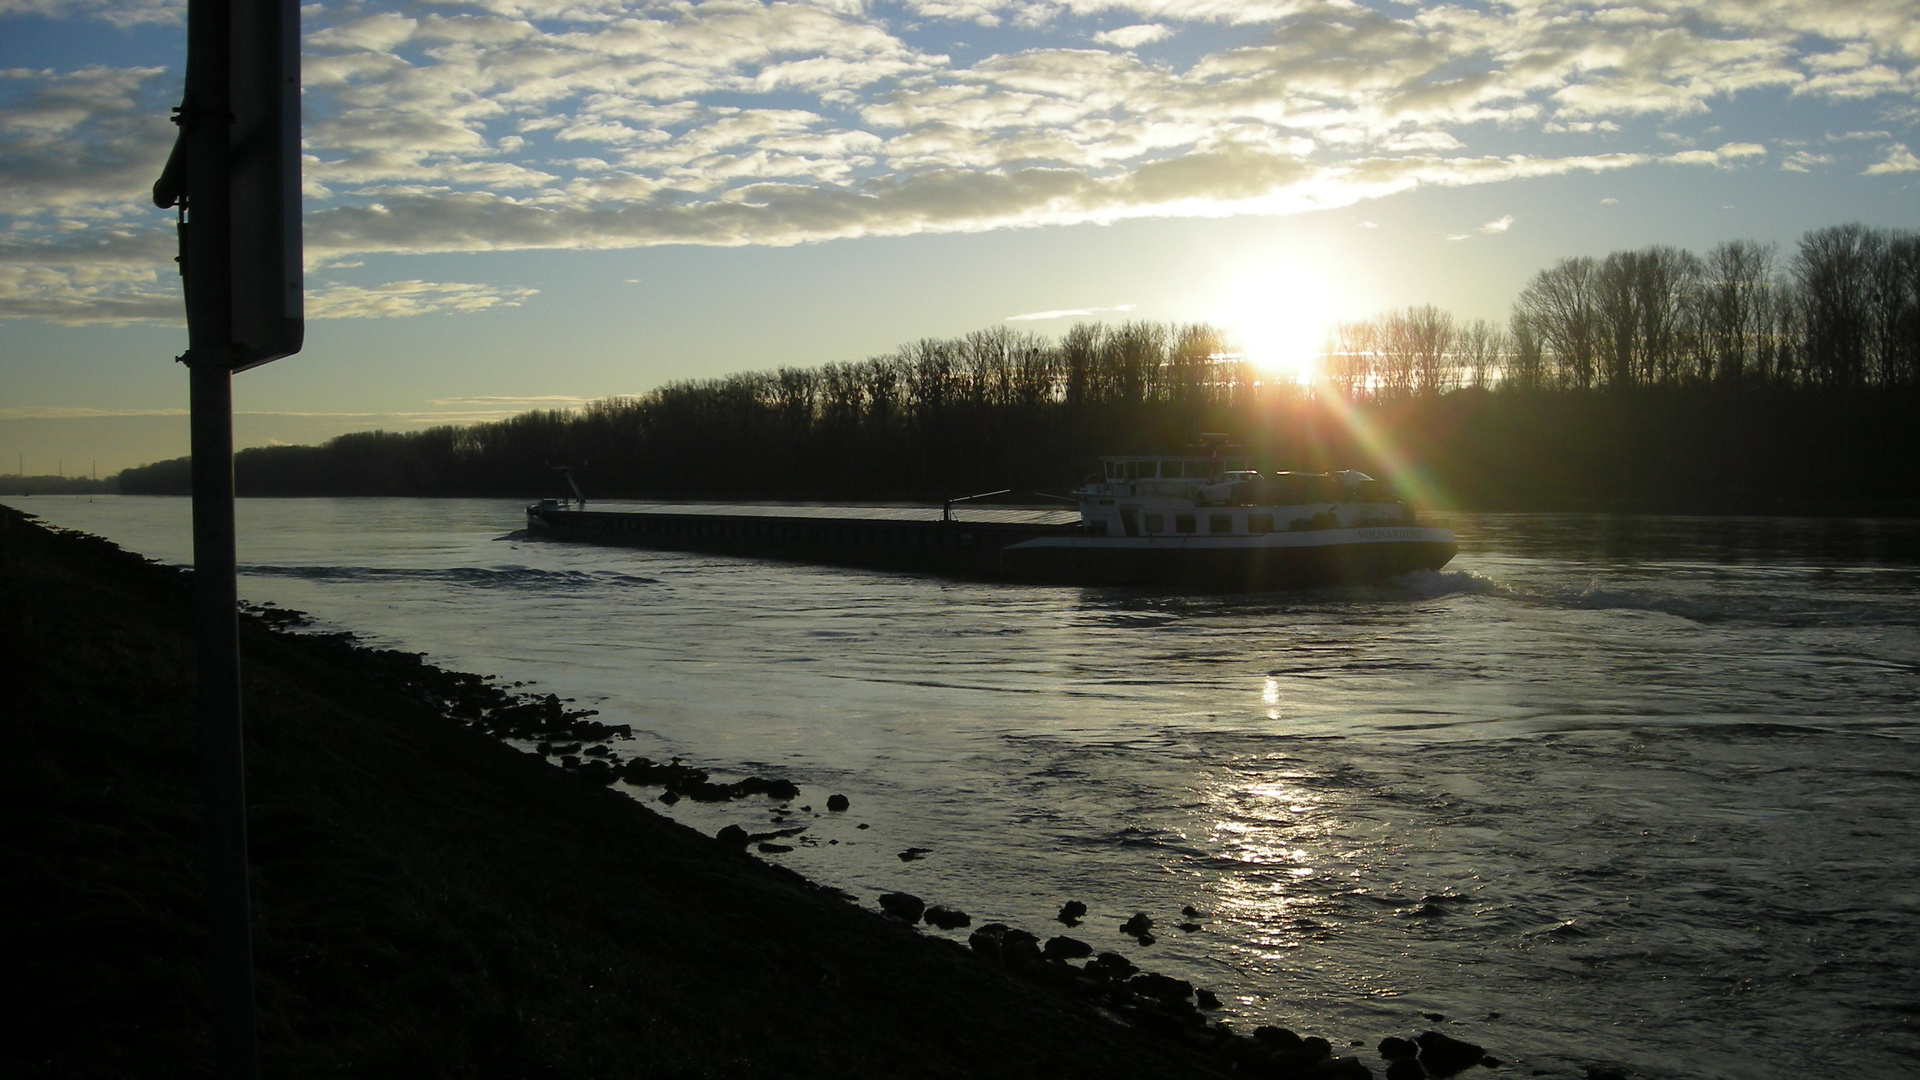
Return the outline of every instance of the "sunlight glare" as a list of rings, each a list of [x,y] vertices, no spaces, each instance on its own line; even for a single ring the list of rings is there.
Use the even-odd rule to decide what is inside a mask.
[[[1232,333],[1251,363],[1274,378],[1306,383],[1318,375],[1318,360],[1331,325],[1337,320],[1337,299],[1325,275],[1318,275],[1306,261],[1270,262],[1238,274],[1229,289],[1222,324]]]

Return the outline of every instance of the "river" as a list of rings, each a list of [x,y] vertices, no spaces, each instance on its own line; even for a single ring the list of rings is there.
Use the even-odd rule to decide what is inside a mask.
[[[1907,1078],[1920,1062],[1920,560],[1920,522],[1451,514],[1462,552],[1448,568],[1379,586],[1230,598],[980,583],[712,556],[531,542],[519,537],[520,505],[492,500],[241,500],[241,596],[312,612],[321,626],[566,697],[636,731],[623,752],[792,779],[803,788],[792,852],[765,855],[862,900],[895,889],[1047,935],[1064,932],[1216,991],[1239,1028],[1274,1022],[1370,1050],[1379,1037],[1435,1028],[1485,1045],[1511,1075],[1583,1076],[1596,1064],[1651,1078]],[[7,503],[170,563],[190,562],[189,503],[165,498],[33,497]],[[752,799],[721,806],[654,806],[698,828],[773,828],[772,806]],[[1052,918],[1067,899],[1089,905],[1087,923],[1069,932]],[[1118,929],[1136,911],[1156,920],[1151,946]],[[851,799],[847,813],[825,811],[829,792]]]

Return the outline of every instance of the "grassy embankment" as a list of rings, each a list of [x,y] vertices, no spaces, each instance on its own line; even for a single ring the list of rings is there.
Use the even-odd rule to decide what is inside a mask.
[[[1091,990],[1085,975],[1053,989],[947,941],[888,920],[462,723],[444,673],[337,639],[278,634],[253,618],[243,627],[259,1026],[265,1075],[278,1076],[1173,1077],[1211,1073],[1230,1056],[1265,1057],[1191,1013]],[[0,1075],[178,1077],[207,1074],[197,742],[187,575],[146,562],[95,538],[52,532],[0,506],[0,650],[11,673],[0,775],[0,933],[9,1006],[0,1016]],[[1109,1017],[1132,1010],[1150,1024],[1120,1025]]]

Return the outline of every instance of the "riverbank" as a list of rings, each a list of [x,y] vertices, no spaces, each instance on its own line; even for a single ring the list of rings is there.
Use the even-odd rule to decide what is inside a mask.
[[[1324,1042],[1235,1036],[1207,1020],[1190,988],[1037,957],[1018,931],[973,947],[918,931],[843,896],[666,819],[605,784],[593,757],[565,770],[488,734],[594,728],[549,700],[520,701],[479,677],[434,671],[410,655],[364,649],[342,638],[275,633],[272,618],[248,617],[243,628],[258,1012],[265,1075],[688,1076],[1202,1076],[1254,1065],[1263,1073],[1328,1055]],[[0,759],[0,864],[9,867],[4,920],[11,1008],[0,1036],[0,1072],[32,1076],[204,1076],[207,1064],[199,839],[199,767],[187,577],[84,535],[53,532],[0,507],[0,649],[17,673],[9,695],[11,753]],[[771,784],[729,794],[765,801],[788,793]],[[829,792],[803,789],[795,803],[826,808]]]

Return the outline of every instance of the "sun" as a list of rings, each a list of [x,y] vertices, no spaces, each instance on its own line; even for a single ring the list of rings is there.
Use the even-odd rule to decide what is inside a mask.
[[[1304,262],[1272,262],[1238,273],[1228,287],[1220,322],[1234,337],[1251,363],[1274,379],[1310,384],[1320,373],[1319,368],[1328,333],[1339,317],[1337,293],[1326,276],[1316,275],[1313,267]]]

